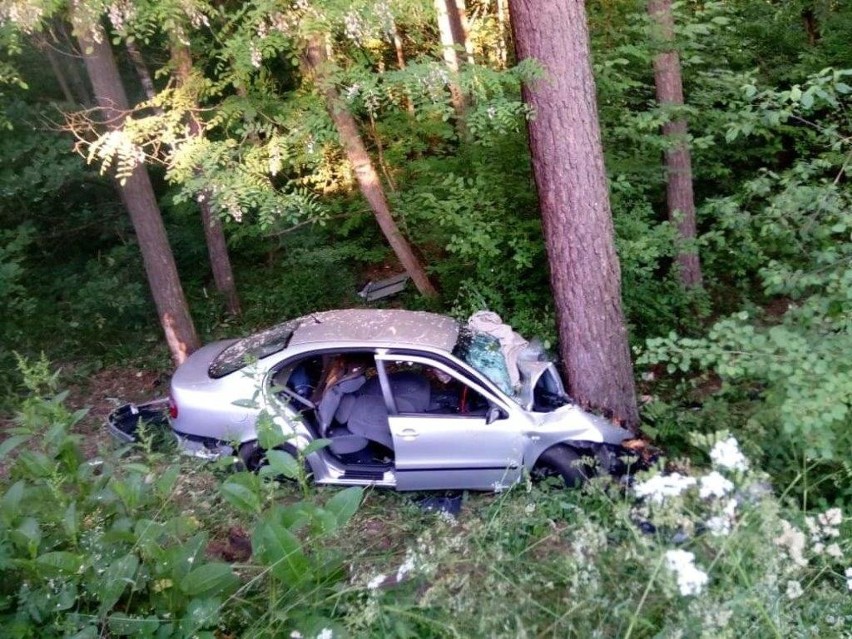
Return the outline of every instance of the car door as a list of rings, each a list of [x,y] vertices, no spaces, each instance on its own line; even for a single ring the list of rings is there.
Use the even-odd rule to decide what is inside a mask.
[[[462,488],[488,490],[499,490],[512,484],[520,478],[523,458],[523,439],[520,424],[512,417],[518,414],[487,389],[443,362],[427,356],[387,353],[376,356],[382,390],[389,408],[389,424],[393,440],[397,489],[404,490],[440,489]],[[428,394],[424,394],[424,383],[428,381]]]

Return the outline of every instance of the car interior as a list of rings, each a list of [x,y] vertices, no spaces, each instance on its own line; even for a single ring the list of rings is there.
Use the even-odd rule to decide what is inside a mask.
[[[346,464],[387,464],[393,461],[393,441],[388,419],[389,414],[375,359],[371,352],[342,352],[309,356],[279,371],[273,378],[273,384],[280,399],[299,412],[316,435],[332,440],[328,450]],[[454,417],[485,416],[490,403],[474,390],[455,378],[436,368],[414,362],[398,361],[384,364],[391,395],[398,414],[409,416],[425,415]]]

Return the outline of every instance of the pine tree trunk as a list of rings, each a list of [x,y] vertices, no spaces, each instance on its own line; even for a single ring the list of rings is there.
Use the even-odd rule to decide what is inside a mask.
[[[464,31],[457,5],[454,0],[434,0],[444,60],[452,76],[449,83],[452,104],[455,112],[461,122],[467,110],[467,100],[455,77],[459,72],[462,62],[466,61]]]
[[[216,289],[224,298],[228,312],[232,315],[240,315],[241,306],[221,220],[212,208],[212,194],[206,189],[199,194],[198,201],[209,259]],[[171,46],[172,61],[178,85],[183,86],[190,79],[192,68],[191,53],[185,45],[175,40]],[[201,126],[194,114],[190,114],[188,123],[191,137],[201,136]]]
[[[533,58],[544,67],[547,77],[523,88],[524,101],[535,109],[536,117],[528,124],[531,156],[539,198],[557,316],[561,355],[567,374],[569,392],[581,405],[600,410],[633,428],[639,422],[632,365],[621,301],[620,267],[614,246],[614,235],[598,120],[585,11],[583,0],[544,3],[531,0],[509,0],[517,59]]]
[[[184,295],[161,215],[145,165],[138,165],[118,188],[130,215],[139,244],[151,291],[173,360],[178,365],[200,345]],[[129,107],[108,38],[102,28],[94,26],[89,34],[77,36],[86,67],[105,125],[112,130],[120,129]]]
[[[696,233],[696,215],[693,188],[691,156],[687,138],[688,133],[686,120],[682,117],[663,124],[663,135],[669,143],[665,154],[667,181],[667,208],[670,221],[677,228],[680,245],[677,260],[681,282],[685,288],[700,287],[703,280],[698,253],[695,247]],[[663,108],[683,106],[684,100],[679,54],[673,49],[674,29],[672,10],[672,0],[649,0],[647,6],[649,14],[656,23],[664,50],[654,57],[654,70],[657,100]]]
[[[322,91],[328,111],[338,132],[348,160],[353,167],[361,192],[368,202],[385,237],[399,260],[421,294],[427,297],[436,297],[437,293],[426,272],[410,245],[399,229],[390,210],[381,182],[363,142],[355,120],[342,101],[334,87],[323,80],[323,68],[326,63],[326,57],[323,43],[315,37],[309,41],[306,52],[307,63]]]

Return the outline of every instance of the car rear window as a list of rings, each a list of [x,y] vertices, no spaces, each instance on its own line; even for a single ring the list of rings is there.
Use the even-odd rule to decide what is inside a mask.
[[[292,320],[242,339],[224,349],[211,363],[208,369],[208,375],[212,378],[220,378],[243,368],[252,360],[259,360],[281,351],[286,348],[295,330],[298,326],[298,320]]]

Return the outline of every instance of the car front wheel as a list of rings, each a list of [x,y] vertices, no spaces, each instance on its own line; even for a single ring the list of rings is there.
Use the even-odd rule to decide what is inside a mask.
[[[574,488],[579,487],[584,483],[594,474],[593,468],[588,465],[577,450],[566,445],[556,445],[547,450],[538,458],[532,473],[533,478],[537,480],[544,480],[550,478],[561,478],[567,487]]]

